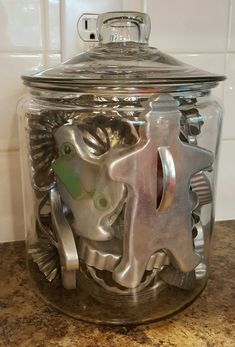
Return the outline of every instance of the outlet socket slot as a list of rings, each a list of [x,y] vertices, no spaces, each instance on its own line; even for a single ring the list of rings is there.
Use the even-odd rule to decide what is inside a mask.
[[[78,20],[77,25],[77,30],[80,37],[83,41],[88,42],[94,42],[98,41],[96,26],[98,14],[95,14],[83,13]]]

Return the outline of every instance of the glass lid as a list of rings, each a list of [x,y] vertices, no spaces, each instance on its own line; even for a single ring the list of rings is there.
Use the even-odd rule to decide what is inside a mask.
[[[99,41],[98,45],[84,53],[77,55],[65,62],[55,67],[35,74],[31,76],[23,76],[24,83],[29,86],[50,89],[75,89],[81,87],[93,87],[102,88],[120,86],[129,88],[134,87],[146,88],[149,86],[170,85],[181,85],[208,82],[208,88],[216,86],[218,81],[224,80],[225,76],[213,74],[184,63],[157,49],[148,45],[148,40],[150,32],[150,19],[148,15],[140,12],[110,12],[99,15],[97,23],[97,29]]]

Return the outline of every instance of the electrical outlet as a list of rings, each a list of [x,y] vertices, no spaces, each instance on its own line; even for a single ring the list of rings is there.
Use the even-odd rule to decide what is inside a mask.
[[[87,18],[87,29],[85,29],[85,22],[79,20],[85,14],[86,16],[90,15],[97,17],[97,14],[110,11],[121,11],[126,10],[128,11],[133,10],[142,11],[143,9],[144,0],[60,0],[60,10],[61,18],[60,16],[61,24],[60,30],[61,40],[61,55],[62,61],[66,60],[77,54],[88,50],[88,49],[97,45],[97,36],[96,29],[93,27],[96,25],[94,21],[92,21],[92,17]],[[94,40],[93,37],[92,33],[96,34]],[[84,25],[84,27],[80,29],[80,25]]]
[[[78,33],[80,37],[83,41],[87,42],[92,41],[90,42],[98,41],[96,27],[97,20],[98,14],[91,14],[85,13],[80,17],[78,21],[77,26]]]
[[[122,0],[60,0],[61,26],[61,51],[62,61],[68,59],[77,54],[88,50],[88,49],[97,45],[97,35],[96,30],[89,32],[84,29],[80,30],[80,24],[82,25],[79,20],[84,14],[91,14],[96,16],[101,13],[109,11],[118,11],[122,10]],[[93,23],[89,17],[87,24],[89,30],[89,25],[91,25],[91,28],[94,27],[94,21]],[[95,33],[95,39],[90,39],[90,34]],[[85,39],[84,41],[83,36]]]

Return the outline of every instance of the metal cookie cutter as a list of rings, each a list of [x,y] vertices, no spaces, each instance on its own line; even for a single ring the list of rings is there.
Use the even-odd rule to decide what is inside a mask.
[[[197,137],[201,132],[201,127],[203,126],[204,122],[203,118],[200,114],[196,106],[197,99],[187,99],[183,101],[184,102],[180,106],[180,110],[182,114],[181,121],[181,134],[188,140],[186,141],[192,145],[197,145]],[[182,99],[181,102],[182,103]]]
[[[190,178],[196,173],[211,166],[213,161],[213,156],[211,152],[199,147],[189,145],[182,142],[179,138],[181,113],[178,109],[178,103],[170,95],[160,95],[151,105],[151,109],[145,116],[146,124],[140,127],[140,142],[130,150],[121,151],[109,162],[109,175],[115,181],[127,184],[128,192],[124,226],[123,254],[122,259],[113,272],[113,280],[126,288],[134,288],[138,286],[142,278],[148,262],[152,254],[161,249],[167,249],[170,255],[171,261],[181,272],[190,272],[200,263],[200,257],[193,249],[191,213],[195,206],[195,196],[189,190]],[[156,174],[157,170],[157,155],[161,160],[163,171],[163,188],[162,201],[156,210],[157,190]],[[147,176],[143,168],[143,162],[148,169]],[[185,161],[188,165],[182,165]]]
[[[67,289],[76,289],[76,272],[79,268],[79,260],[72,230],[67,221],[64,215],[63,209],[59,193],[57,191],[55,187],[49,191],[51,209],[52,229],[51,231],[49,227],[44,225],[41,219],[40,211],[45,203],[45,199],[39,204],[38,219],[37,217],[40,229],[38,246],[30,251],[34,261],[38,264],[39,268],[44,274],[49,281],[52,281],[56,276],[58,272],[58,266],[60,266],[60,272],[63,286]],[[54,253],[56,249],[58,253]]]
[[[115,238],[109,241],[100,242],[96,241],[92,241],[81,237],[79,241],[79,246],[78,251],[80,259],[83,260],[92,279],[107,291],[123,295],[127,295],[132,293],[132,289],[124,288],[121,289],[112,279],[111,274],[121,260],[122,256],[122,240]],[[164,265],[169,265],[169,257],[164,251],[158,251],[150,257],[146,270],[147,270],[145,278],[135,289],[136,293],[140,293],[145,287],[148,292],[146,295],[150,295],[151,290],[154,296],[156,292],[161,290],[167,286],[158,278],[158,271],[162,269]]]
[[[96,241],[92,241],[84,238],[80,238],[79,243],[79,249],[78,247],[79,256],[88,266],[93,267],[99,270],[104,270],[108,271],[113,272],[118,264],[121,260],[122,256],[122,240],[115,238],[109,241],[100,242]],[[170,260],[167,254],[162,251],[158,251],[150,257],[149,261],[146,268],[147,271],[152,271],[155,269],[161,269],[165,265],[169,265]]]
[[[58,276],[59,272],[59,262],[57,248],[46,238],[42,239],[41,237],[39,242],[33,246],[35,247],[29,249],[28,252],[32,257],[34,262],[38,265],[39,269],[45,276],[48,281],[51,282]]]
[[[166,282],[167,284],[181,288],[187,290],[191,289],[195,285],[196,275],[195,277],[195,272],[194,270],[185,273],[180,271],[176,269],[172,266],[168,266],[163,269],[159,274],[160,278]]]
[[[61,270],[62,282],[63,286],[67,289],[72,289],[76,288],[76,272],[79,268],[79,261],[75,242],[72,230],[67,221],[64,215],[62,206],[60,196],[57,190],[54,187],[50,192],[51,211],[52,217],[52,227],[55,231],[57,239],[58,245],[58,250],[60,258]]]
[[[33,188],[37,191],[49,191],[54,185],[54,176],[53,172],[51,168],[51,162],[55,159],[56,155],[56,145],[54,140],[53,131],[57,128],[68,122],[70,118],[76,117],[75,113],[68,111],[66,112],[54,110],[47,110],[39,113],[31,114],[27,115],[28,120],[27,125],[28,134],[29,138],[29,158],[31,166],[31,177]]]
[[[176,269],[172,266],[167,267],[163,268],[163,270],[159,272],[159,277],[163,280],[168,284],[174,286],[187,290],[189,290],[195,286],[196,280],[200,280],[206,277],[207,273],[207,266],[205,262],[204,255],[204,248],[205,244],[203,227],[200,221],[194,225],[197,233],[196,237],[194,239],[194,243],[195,251],[201,256],[201,260],[199,264],[195,268],[195,269],[189,272],[182,272]]]
[[[96,269],[92,267],[88,266],[88,270],[92,278],[103,288],[107,291],[110,292],[123,295],[132,295],[133,293],[133,289],[129,289],[125,288],[126,289],[120,289],[114,282],[113,285],[107,284],[104,278],[98,276]],[[149,291],[156,291],[157,288],[158,292],[159,292],[166,287],[166,285],[162,280],[156,279],[157,273],[157,269],[153,269],[155,270],[153,271],[147,275],[145,279],[141,282],[137,288],[135,288],[135,294],[138,295],[137,293],[141,293],[142,290],[149,286],[151,282],[155,279],[153,285],[149,287]]]
[[[191,178],[190,183],[191,188],[193,192],[197,194],[198,201],[198,205],[197,209],[193,211],[193,230],[196,234],[193,241],[196,252],[201,256],[201,262],[197,265],[193,271],[187,273],[181,272],[172,266],[164,268],[159,274],[160,278],[161,278],[167,283],[171,285],[176,286],[183,289],[190,289],[196,284],[196,280],[200,280],[206,277],[207,273],[207,266],[204,257],[204,248],[205,244],[204,237],[204,232],[202,224],[200,220],[200,214],[201,206],[212,202],[212,195],[210,183],[205,173],[202,171],[197,173]]]
[[[201,262],[196,266],[195,271],[195,276],[197,280],[200,280],[206,277],[207,273],[207,267],[206,262],[204,256],[205,252],[204,247],[205,249],[205,245],[204,232],[203,227],[201,222],[198,222],[194,227],[196,228],[197,232],[197,234],[195,238],[194,239],[194,246],[197,252],[197,253],[201,255]]]
[[[45,213],[45,208],[48,204],[49,198],[49,193],[46,193],[41,199],[37,209],[37,216],[36,229],[38,240],[27,252],[32,255],[33,260],[38,266],[41,272],[45,275],[46,279],[50,282],[57,278],[60,273],[60,263],[58,251],[57,246],[58,248],[57,239],[53,229],[52,231],[51,228],[50,221],[51,217],[50,210]]]
[[[193,176],[190,181],[190,186],[191,184],[192,191],[196,193],[198,198],[198,204],[201,206],[212,202],[212,195],[211,186],[209,181],[206,175],[202,170],[194,175]]]
[[[114,233],[112,225],[120,212],[119,206],[125,196],[125,188],[123,184],[112,181],[107,175],[105,168],[106,159],[110,156],[109,152],[99,156],[92,155],[84,141],[81,131],[76,125],[64,125],[55,132],[55,138],[59,148],[60,153],[59,158],[52,163],[52,167],[56,175],[58,190],[66,206],[71,210],[73,217],[72,227],[75,233],[92,240],[103,241],[112,239]]]

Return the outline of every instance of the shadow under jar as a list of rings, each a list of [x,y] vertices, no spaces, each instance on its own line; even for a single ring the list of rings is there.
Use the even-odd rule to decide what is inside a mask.
[[[21,149],[27,253],[29,270],[34,286],[45,301],[67,314],[86,321],[113,324],[135,324],[161,319],[186,307],[200,294],[207,282],[209,250],[214,216],[213,201],[219,139],[223,109],[211,96],[210,91],[225,77],[212,74],[187,65],[148,45],[150,22],[147,14],[135,12],[113,12],[100,15],[98,19],[99,45],[54,68],[29,76],[23,76],[24,83],[29,87],[29,94],[19,102],[18,111],[20,117]]]

